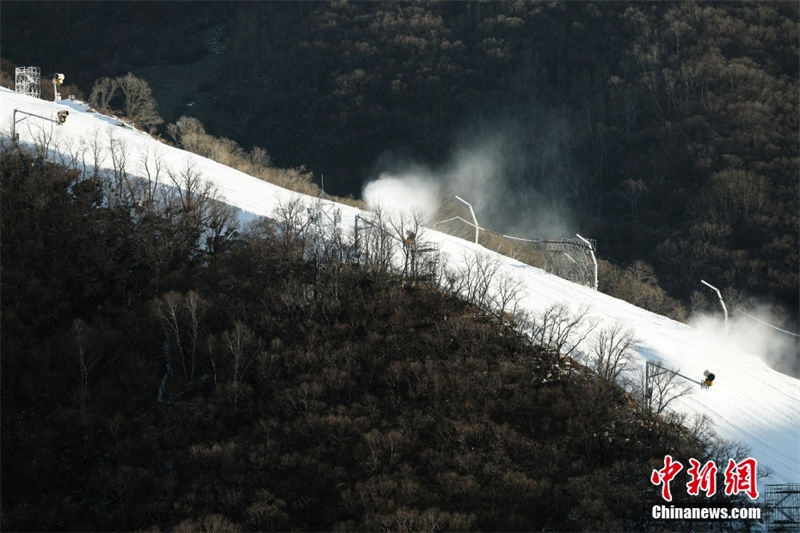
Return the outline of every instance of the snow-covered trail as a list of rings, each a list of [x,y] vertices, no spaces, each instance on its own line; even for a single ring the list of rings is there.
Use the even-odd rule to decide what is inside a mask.
[[[591,289],[565,280],[510,258],[498,255],[476,244],[432,230],[426,230],[425,239],[439,244],[450,265],[457,265],[467,253],[479,251],[497,258],[500,263],[498,273],[522,281],[521,308],[536,313],[555,303],[564,303],[574,310],[587,308],[589,319],[597,323],[599,328],[620,321],[632,330],[637,340],[637,364],[643,367],[644,360],[659,361],[663,365],[699,379],[707,368],[717,375],[715,385],[706,391],[694,386],[691,394],[672,403],[676,410],[689,414],[697,413],[710,415],[715,432],[723,438],[739,442],[749,447],[760,468],[769,468],[773,474],[765,481],[769,483],[800,482],[800,381],[770,369],[756,354],[745,353],[724,340]],[[7,143],[11,131],[12,113],[15,108],[45,116],[54,116],[57,110],[67,109],[71,112],[65,125],[56,126],[38,119],[28,119],[16,124],[21,143],[32,143],[43,134],[52,135],[52,151],[76,151],[84,139],[99,138],[107,151],[109,135],[124,143],[128,152],[128,172],[144,175],[140,163],[141,153],[160,154],[164,164],[177,171],[190,165],[215,185],[221,200],[256,216],[271,215],[279,204],[298,198],[309,204],[317,199],[283,189],[197,155],[164,145],[141,132],[118,126],[115,120],[87,111],[79,104],[45,102],[0,88],[0,130]],[[342,227],[351,229],[359,209],[337,204],[342,214]],[[98,166],[111,169],[111,157],[107,152]],[[687,464],[689,458],[675,458]]]

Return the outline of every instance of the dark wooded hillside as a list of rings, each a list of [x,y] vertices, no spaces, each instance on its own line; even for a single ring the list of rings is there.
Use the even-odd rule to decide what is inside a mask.
[[[0,153],[0,218],[2,234],[2,526],[3,530],[371,530],[385,529],[502,530],[645,530],[649,525],[650,505],[662,502],[649,477],[667,452],[679,457],[732,457],[735,451],[711,447],[700,427],[686,428],[642,408],[622,389],[519,335],[488,313],[420,282],[384,271],[329,260],[309,260],[312,241],[279,216],[243,231],[204,188],[181,196],[123,177],[101,181],[11,150]]]
[[[798,51],[800,8],[796,2],[451,2],[153,3],[3,3],[2,56],[16,64],[40,63],[44,71],[63,71],[87,93],[95,79],[135,71],[151,83],[167,124],[184,115],[198,116],[211,134],[233,138],[247,149],[265,145],[277,166],[305,166],[326,178],[326,188],[334,193],[358,195],[364,180],[402,160],[438,165],[446,161],[465,136],[512,131],[516,158],[508,164],[510,188],[545,195],[571,214],[575,229],[598,239],[603,257],[624,266],[643,259],[651,277],[692,311],[717,309],[714,297],[698,283],[703,277],[721,288],[732,310],[754,298],[784,306],[777,319],[795,316],[785,327],[797,331],[800,191],[798,187]],[[481,213],[491,227],[493,213]]]

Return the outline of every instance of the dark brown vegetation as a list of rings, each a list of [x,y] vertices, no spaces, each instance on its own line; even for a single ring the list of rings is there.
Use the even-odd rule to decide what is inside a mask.
[[[140,128],[152,132],[156,131],[154,127],[164,122],[156,110],[156,103],[152,95],[152,91],[147,81],[137,77],[129,72],[125,75],[114,78],[103,77],[95,81],[89,97],[89,104],[101,112],[108,114],[115,114],[123,116]]]
[[[186,174],[181,182],[192,194],[133,187],[133,181],[99,180],[8,149],[0,155],[2,234],[2,526],[4,530],[133,530],[139,528],[285,530],[642,529],[648,527],[649,505],[660,499],[648,476],[666,455],[702,457],[713,452],[701,432],[655,416],[618,387],[545,348],[535,346],[489,314],[442,291],[371,265],[336,261],[337,253],[315,253],[308,235],[287,225],[296,209],[289,205],[249,230],[238,229],[232,214]]]
[[[621,266],[647,261],[660,286],[643,298],[676,316],[716,304],[698,283],[702,276],[721,288],[732,307],[755,296],[782,304],[792,315],[798,307],[798,130],[798,4],[793,2],[412,2],[198,3],[187,9],[181,4],[53,2],[4,2],[1,50],[15,64],[41,64],[44,72],[63,71],[88,94],[93,80],[148,67],[156,99],[175,83],[172,65],[208,64],[160,113],[168,123],[195,114],[212,134],[233,139],[247,150],[265,145],[278,167],[307,167],[318,176],[324,172],[329,192],[356,195],[385,150],[434,164],[446,158],[464,131],[513,130],[521,160],[513,169],[512,187],[546,192],[571,209],[583,234],[597,238],[602,255]]]

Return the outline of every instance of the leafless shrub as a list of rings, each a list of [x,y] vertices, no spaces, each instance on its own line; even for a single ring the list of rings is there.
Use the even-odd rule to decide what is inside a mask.
[[[637,261],[625,268],[621,267],[602,259],[598,259],[600,291],[612,295],[649,310],[681,321],[686,319],[687,314],[682,304],[668,295],[660,286],[651,266],[641,261]]]
[[[354,239],[354,245],[359,253],[359,263],[374,273],[387,273],[391,271],[393,259],[396,247],[396,240],[389,230],[385,215],[381,208],[376,208],[369,217],[359,216],[356,220],[356,225]]]
[[[316,266],[318,281],[323,269],[334,284],[338,283],[334,273],[338,272],[345,259],[350,256],[350,243],[346,243],[341,229],[341,210],[333,203],[318,198],[311,206],[307,207],[308,223],[306,227],[305,236],[307,241],[306,252],[306,258]]]
[[[254,346],[255,338],[253,333],[247,325],[237,319],[232,330],[227,330],[223,332],[224,343],[230,358],[231,380],[233,388],[234,406],[237,407],[241,386],[244,378],[255,357],[257,351]]]
[[[442,287],[445,291],[456,295],[480,307],[486,311],[496,312],[500,320],[516,326],[518,321],[517,315],[522,283],[518,280],[506,274],[498,276],[500,264],[500,259],[479,251],[471,253],[465,252],[459,266],[453,269],[443,264],[439,270],[438,286]]]
[[[89,373],[95,366],[99,359],[98,353],[89,349],[89,329],[86,323],[81,319],[75,319],[72,324],[72,333],[77,349],[76,353],[80,376],[79,387],[78,391],[80,412],[85,414],[89,395]]]
[[[155,203],[163,166],[160,154],[152,155],[149,147],[139,154],[139,165],[138,174],[146,177],[140,177],[130,171],[131,161],[129,147],[125,140],[116,136],[113,129],[108,129],[108,152],[111,157],[111,178],[107,183],[111,205],[129,207],[148,210],[152,208]],[[92,145],[92,139],[86,149],[94,152],[98,147]],[[99,153],[94,155],[99,158]]]
[[[38,123],[35,125],[29,125],[30,131],[34,141],[34,149],[36,157],[43,160],[47,159],[50,153],[50,147],[53,141],[53,123]]]
[[[629,369],[632,358],[632,349],[636,342],[633,332],[618,322],[598,332],[590,352],[590,363],[593,368],[600,376],[609,381],[617,381],[622,374]]]
[[[305,210],[305,206],[300,198],[295,197],[287,201],[280,200],[277,206],[274,210],[274,216],[277,222],[277,228],[279,240],[279,246],[285,257],[295,260],[302,260],[305,249],[305,240],[307,228],[310,221],[304,216]]]
[[[740,169],[727,169],[711,174],[711,185],[702,195],[702,205],[714,214],[716,219],[722,221],[741,219],[747,220],[764,209],[768,200],[768,182],[765,177]]]
[[[168,367],[172,364],[171,360],[173,351],[180,367],[185,381],[190,381],[194,379],[198,364],[197,363],[198,352],[200,344],[201,320],[206,307],[205,303],[196,292],[191,291],[184,295],[171,291],[154,301],[154,312],[160,323],[165,336],[165,340],[168,344],[165,354],[169,360]]]
[[[155,302],[155,312],[160,321],[167,343],[165,350],[165,354],[167,358],[167,368],[171,368],[171,357],[172,351],[168,346],[174,346],[183,368],[184,377],[189,377],[186,368],[186,363],[183,356],[183,344],[181,331],[182,325],[178,317],[180,313],[181,301],[181,295],[176,292],[168,292]]]
[[[426,243],[424,238],[423,217],[422,213],[416,211],[392,213],[387,219],[387,228],[394,240],[400,245],[395,248],[400,251],[402,259],[402,276],[414,283],[423,279],[431,280],[437,267],[438,259],[438,248],[430,243]]]
[[[556,362],[562,362],[571,356],[595,327],[591,324],[585,324],[588,310],[584,309],[572,314],[565,304],[553,304],[540,314],[532,319],[530,326],[531,335],[534,342],[549,349],[552,355],[556,358]]]
[[[249,153],[242,149],[235,141],[224,138],[217,138],[207,133],[199,120],[193,117],[183,116],[176,123],[167,125],[167,135],[179,146],[184,149],[226,165],[268,182],[290,190],[311,196],[319,196],[322,191],[312,180],[312,174],[304,167],[282,169],[274,167],[269,153],[263,147],[256,147]],[[364,208],[363,202],[349,198],[334,197],[335,201],[349,205]]]
[[[471,252],[465,252],[460,266],[456,270],[452,285],[454,292],[464,299],[484,309],[489,309],[492,302],[492,296],[490,292],[492,282],[499,268],[499,259],[490,257],[490,255],[479,251]]]
[[[214,258],[220,252],[224,244],[230,240],[239,230],[239,224],[236,215],[237,212],[235,208],[223,202],[212,200],[209,205],[205,223],[205,240],[206,248],[209,254]]]
[[[499,316],[503,321],[513,322],[518,311],[520,296],[523,286],[521,281],[512,277],[504,273],[496,284],[493,301]]]
[[[247,156],[247,159],[249,163],[259,170],[268,168],[272,166],[272,160],[270,155],[266,149],[262,147],[254,147]]]
[[[60,140],[56,144],[54,152],[57,158],[57,162],[61,165],[75,171],[79,170],[81,160],[83,159],[83,154],[86,150],[86,146],[82,138],[76,142],[71,136]]]
[[[673,401],[690,393],[690,388],[682,383],[676,371],[659,367],[654,365],[646,365],[640,384],[638,393],[641,405],[648,414],[661,415]]]
[[[218,343],[214,335],[208,335],[206,338],[206,343],[209,365],[211,373],[211,377],[215,386],[217,385],[220,377],[219,372],[217,352]]]
[[[141,180],[140,201],[140,206],[147,207],[154,205],[156,194],[162,179],[162,170],[165,170],[161,153],[152,151],[148,145],[144,151],[140,152],[140,172],[144,179]]]
[[[174,187],[174,193],[180,210],[184,213],[194,212],[202,216],[211,199],[214,197],[214,189],[213,184],[209,181],[202,179],[202,176],[191,163],[187,163],[181,172],[177,173],[170,169],[167,169],[167,174],[171,183]]]
[[[117,92],[119,87],[118,80],[106,77],[102,77],[95,81],[89,97],[89,102],[90,106],[99,111],[105,113],[114,113],[115,111],[111,109],[111,103]]]
[[[175,123],[167,125],[167,133],[177,145],[184,149],[231,167],[248,173],[253,174],[247,155],[244,151],[235,141],[225,138],[217,138],[207,133],[199,120],[193,117],[183,116]]]
[[[128,161],[128,150],[127,143],[122,139],[115,136],[113,129],[108,129],[108,147],[111,157],[112,169],[112,198],[116,201],[116,205],[125,205],[130,206],[134,205],[134,193],[131,182],[132,178],[129,174],[127,169]]]
[[[312,182],[312,174],[303,166],[284,169],[271,167],[254,174],[258,178],[290,190],[311,196],[316,196],[321,193],[320,189],[316,184]],[[341,198],[334,197],[335,200],[348,204],[353,203]],[[363,204],[355,203],[363,208]]]
[[[88,149],[92,156],[93,172],[93,176],[91,177],[97,178],[99,174],[106,156],[103,143],[100,138],[100,134],[98,130],[94,129],[91,136],[88,141],[87,144]]]
[[[620,194],[630,207],[631,217],[638,218],[639,212],[639,202],[644,192],[647,192],[647,185],[641,178],[637,179],[628,178],[620,184]]]
[[[130,72],[124,76],[119,77],[116,81],[124,97],[124,112],[126,116],[133,120],[135,124],[142,128],[151,130],[156,126],[164,122],[157,111],[156,103],[152,95],[152,91],[149,85],[146,81],[135,76]]]
[[[200,155],[206,156],[209,155],[202,150],[206,147],[205,137],[209,135],[207,135],[201,122],[197,118],[186,116],[181,116],[175,123],[167,125],[167,133],[179,147]]]
[[[210,533],[232,533],[243,530],[243,526],[231,521],[222,515],[218,514],[210,514],[198,519],[186,519],[175,526],[174,530],[178,533],[185,533],[202,531]]]
[[[711,419],[706,413],[695,413],[689,422],[684,422],[684,426],[688,431],[688,436],[700,442],[712,442],[716,437],[712,428]]]

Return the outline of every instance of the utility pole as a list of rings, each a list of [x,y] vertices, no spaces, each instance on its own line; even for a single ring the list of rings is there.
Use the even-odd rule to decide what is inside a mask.
[[[468,206],[473,220],[475,231],[475,238],[474,242],[478,245],[479,237],[479,228],[477,220],[475,216],[473,208],[470,203],[464,200],[457,195],[455,195],[455,198],[463,203]]]
[[[705,285],[715,291],[718,296],[721,305],[724,313],[725,334],[727,337],[728,331],[728,312],[720,291],[715,287],[707,282],[701,279],[701,283]]]
[[[589,241],[580,235],[576,233],[576,236],[580,239],[585,243],[586,243],[589,248],[590,253],[593,261],[594,267],[594,289],[598,291],[598,266],[595,255],[593,246],[590,241]]]

